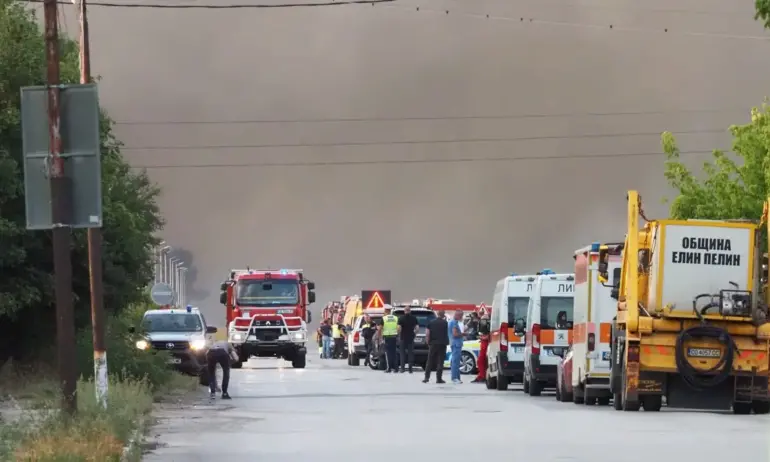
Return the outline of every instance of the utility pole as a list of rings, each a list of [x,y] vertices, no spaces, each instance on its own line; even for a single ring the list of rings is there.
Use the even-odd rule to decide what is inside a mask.
[[[49,171],[51,192],[53,229],[52,230],[57,329],[57,351],[58,369],[62,394],[62,407],[65,412],[71,415],[77,412],[77,373],[75,357],[75,332],[72,288],[71,233],[70,229],[72,213],[71,181],[65,176],[64,160],[61,156],[63,146],[60,131],[60,81],[59,38],[57,0],[44,0],[45,46],[46,50],[49,133]]]
[[[107,407],[108,375],[105,336],[105,317],[103,303],[102,238],[101,228],[89,228],[87,232],[92,325],[94,356],[94,378],[97,401],[103,406]],[[86,0],[79,0],[80,44],[80,84],[89,84],[91,79],[90,56],[90,44]]]

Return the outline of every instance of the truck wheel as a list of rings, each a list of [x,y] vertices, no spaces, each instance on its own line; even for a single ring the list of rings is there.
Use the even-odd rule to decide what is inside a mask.
[[[496,389],[497,385],[497,378],[495,377],[491,377],[488,372],[487,372],[485,380],[486,387],[489,391],[490,390]]]
[[[306,355],[304,354],[300,354],[295,356],[292,360],[292,367],[298,369],[304,369],[306,365]]]
[[[536,380],[530,380],[529,389],[529,395],[534,397],[536,396],[540,396],[542,391],[542,384]]]
[[[752,407],[752,403],[748,402],[733,402],[733,410],[734,414],[741,415],[747,415],[751,413]]]
[[[766,414],[770,413],[770,401],[752,401],[752,407],[755,414],[760,415]]]
[[[662,395],[648,395],[641,398],[642,405],[645,412],[657,412],[661,410],[662,404]]]
[[[358,355],[356,354],[349,354],[349,364],[352,366],[359,366],[360,364],[360,359]]]
[[[198,376],[200,385],[208,387],[210,383],[208,372],[206,368],[202,368],[199,372]]]

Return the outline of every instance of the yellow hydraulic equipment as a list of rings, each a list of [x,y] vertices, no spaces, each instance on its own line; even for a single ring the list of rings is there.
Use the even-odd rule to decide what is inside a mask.
[[[663,403],[672,408],[731,410],[737,414],[767,414],[770,410],[768,383],[770,359],[770,325],[767,321],[767,304],[762,284],[767,280],[766,267],[760,247],[762,227],[767,221],[767,206],[760,223],[734,220],[721,221],[701,220],[648,220],[644,215],[639,194],[630,190],[627,197],[628,229],[624,244],[612,247],[601,246],[599,258],[600,279],[605,284],[612,278],[612,295],[617,301],[617,315],[613,325],[611,351],[611,387],[615,409],[629,411],[659,411]],[[623,256],[619,281],[608,274],[607,257],[620,250]],[[639,216],[646,222],[640,229]]]

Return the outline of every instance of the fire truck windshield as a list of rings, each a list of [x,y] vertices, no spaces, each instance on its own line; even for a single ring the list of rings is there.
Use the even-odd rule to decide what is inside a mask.
[[[278,280],[274,279],[269,281],[261,280],[242,280],[237,283],[236,290],[236,302],[238,306],[266,307],[292,305],[299,304],[299,287],[297,281],[287,280]]]

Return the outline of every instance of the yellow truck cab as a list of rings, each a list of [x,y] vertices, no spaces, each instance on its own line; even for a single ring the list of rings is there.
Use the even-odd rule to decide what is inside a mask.
[[[637,191],[629,191],[627,198],[628,230],[623,249],[621,278],[612,291],[618,306],[612,342],[611,387],[615,409],[629,411],[659,411],[664,399],[668,407],[693,409],[732,410],[737,414],[767,414],[770,410],[770,397],[768,393],[768,362],[770,326],[766,321],[768,308],[760,301],[761,253],[759,247],[760,224],[743,221],[677,220],[647,220],[641,213],[641,201]],[[599,266],[603,282],[610,283],[609,249],[600,249]],[[638,226],[640,215],[646,222],[643,227]]]
[[[539,396],[544,388],[555,388],[557,383],[557,367],[572,341],[573,330],[574,274],[557,274],[549,269],[545,269],[537,274],[534,287],[528,302],[525,336],[523,390],[533,396]]]
[[[512,274],[497,282],[494,293],[490,321],[490,339],[487,351],[487,360],[486,385],[488,389],[506,390],[509,383],[522,383],[524,368],[524,332],[527,316],[527,309],[531,293],[534,289],[535,275],[522,275]]]
[[[610,379],[611,334],[617,306],[612,296],[612,283],[621,279],[621,244],[604,244],[597,242],[577,250],[573,256],[575,263],[574,309],[572,376],[562,378],[571,381],[573,403],[592,405],[597,404],[608,405],[611,399]],[[605,270],[609,276],[609,284],[602,282],[599,273],[599,255],[601,249],[605,249],[607,254],[607,266]]]

